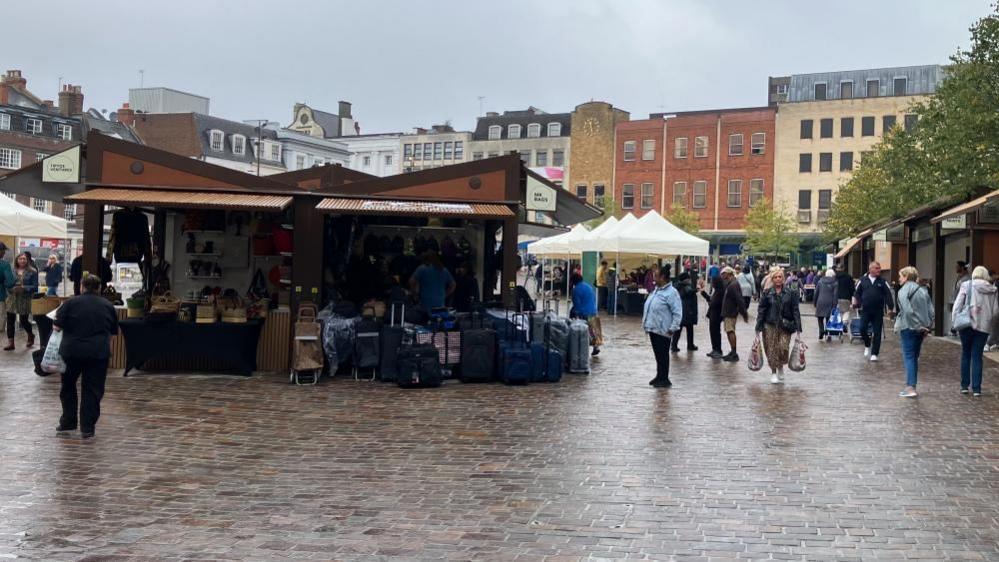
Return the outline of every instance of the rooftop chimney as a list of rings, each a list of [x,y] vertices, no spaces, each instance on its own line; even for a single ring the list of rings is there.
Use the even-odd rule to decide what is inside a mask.
[[[338,103],[338,114],[340,118],[352,118],[351,111],[352,104],[349,102],[340,100]]]
[[[497,117],[500,115],[496,112],[493,112],[491,111],[486,113],[486,117]]]
[[[9,90],[11,89],[23,92],[26,90],[26,79],[23,78],[20,70],[8,70],[0,79],[0,104],[9,104]]]
[[[45,100],[44,99],[43,104],[48,111],[50,112],[54,112],[55,110],[55,102],[52,100]]]
[[[121,108],[116,113],[118,122],[130,127],[134,126],[135,120],[135,112],[130,108],[129,103],[123,103]]]
[[[65,84],[59,94],[59,111],[62,116],[67,116],[77,115],[83,113],[83,95],[80,86],[69,84]]]

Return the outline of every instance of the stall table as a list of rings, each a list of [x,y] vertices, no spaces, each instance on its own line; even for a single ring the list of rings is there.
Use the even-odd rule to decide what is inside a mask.
[[[257,366],[257,348],[263,323],[256,319],[243,324],[215,322],[210,324],[201,324],[170,321],[148,321],[144,319],[126,319],[119,322],[125,345],[126,358],[124,372],[125,377],[134,368],[141,368],[148,362],[152,361],[169,369],[170,359],[187,360],[191,358],[199,358],[224,365],[228,369],[246,376],[251,375]]]

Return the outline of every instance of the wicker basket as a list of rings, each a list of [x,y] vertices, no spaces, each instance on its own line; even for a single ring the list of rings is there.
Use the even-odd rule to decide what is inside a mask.
[[[196,308],[195,322],[199,324],[207,324],[216,322],[217,318],[215,305],[210,303],[199,303]]]
[[[177,313],[180,307],[181,299],[175,298],[169,291],[161,295],[152,297],[151,301],[150,312],[159,313]]]
[[[248,318],[247,308],[244,304],[243,300],[237,295],[224,297],[219,300],[219,308],[221,312],[221,321],[225,323],[246,323]]]
[[[47,314],[58,308],[62,301],[59,297],[49,296],[44,296],[40,298],[35,298],[31,300],[31,314],[35,316],[42,316]]]

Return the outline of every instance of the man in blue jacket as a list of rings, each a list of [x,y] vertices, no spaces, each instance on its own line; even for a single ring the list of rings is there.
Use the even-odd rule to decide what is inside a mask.
[[[865,356],[872,362],[877,362],[879,353],[882,336],[884,315],[886,310],[894,311],[894,302],[891,289],[887,283],[881,276],[881,265],[877,262],[870,262],[868,274],[861,278],[854,295],[854,305],[859,306],[861,322],[860,328],[865,347]]]
[[[669,376],[669,353],[671,336],[679,330],[682,318],[682,303],[678,292],[671,284],[671,269],[668,264],[661,267],[656,278],[656,287],[648,296],[645,303],[642,326],[649,336],[657,364],[657,376],[648,383],[652,386],[658,388],[668,388],[672,386]]]
[[[589,320],[597,315],[597,297],[593,287],[583,279],[581,275],[577,274],[573,274],[571,278],[571,283],[573,287],[571,316],[587,321],[591,326],[591,331],[594,326]],[[594,357],[600,353],[600,346],[595,344],[591,353]],[[594,333],[593,338],[594,342],[598,343],[602,341],[602,334]]]

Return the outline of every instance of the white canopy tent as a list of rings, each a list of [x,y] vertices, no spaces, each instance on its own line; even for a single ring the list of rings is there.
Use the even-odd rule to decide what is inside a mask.
[[[706,256],[709,252],[709,242],[686,232],[671,223],[656,212],[652,210],[630,226],[617,231],[611,243],[616,245],[615,251],[622,253],[636,253],[663,256],[669,255]]]
[[[584,238],[578,241],[574,245],[574,249],[578,252],[613,252],[617,251],[617,245],[610,241],[616,240],[617,233],[637,222],[638,220],[633,214],[629,213],[618,222],[611,217],[592,231]]]
[[[0,193],[0,235],[12,236],[22,238],[44,238],[67,239],[67,220],[32,209]]]
[[[574,241],[581,239],[587,235],[589,231],[586,227],[581,224],[577,224],[568,232],[555,236],[543,239],[533,243],[528,246],[528,252],[536,256],[562,256],[574,253],[578,253],[573,250],[570,244]]]

